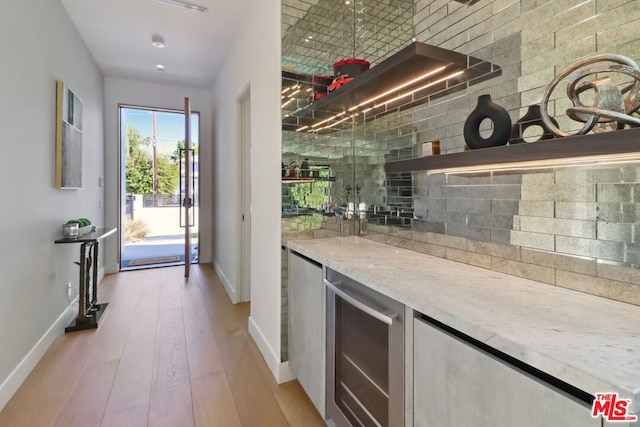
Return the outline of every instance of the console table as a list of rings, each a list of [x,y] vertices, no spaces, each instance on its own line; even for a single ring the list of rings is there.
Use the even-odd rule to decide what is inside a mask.
[[[78,314],[76,318],[65,328],[65,332],[69,332],[97,328],[99,320],[107,307],[108,303],[97,304],[98,260],[98,255],[99,241],[112,234],[117,230],[116,229],[99,229],[74,238],[60,238],[55,240],[55,244],[81,243],[80,250],[80,261],[75,263],[79,265],[79,291]]]

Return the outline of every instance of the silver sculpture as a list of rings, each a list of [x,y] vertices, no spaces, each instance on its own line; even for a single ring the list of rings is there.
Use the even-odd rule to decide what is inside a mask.
[[[612,126],[616,129],[622,129],[627,125],[631,127],[640,127],[640,118],[636,114],[640,108],[640,68],[634,61],[627,57],[615,54],[597,54],[575,62],[564,69],[556,76],[546,88],[541,101],[541,118],[545,125],[556,135],[563,136],[583,135],[591,131],[598,132],[603,132]],[[553,92],[559,82],[570,76],[567,86],[567,95],[574,106],[567,109],[567,115],[573,120],[583,123],[582,128],[576,132],[569,132],[561,130],[552,120],[547,111],[548,103]],[[620,73],[630,76],[634,81],[621,89],[608,77],[602,77],[587,81],[583,81],[587,76],[597,75],[603,73]],[[594,90],[593,105],[584,105],[579,96],[589,90]],[[579,70],[583,67],[601,62],[610,63],[606,65],[599,65],[592,68]]]

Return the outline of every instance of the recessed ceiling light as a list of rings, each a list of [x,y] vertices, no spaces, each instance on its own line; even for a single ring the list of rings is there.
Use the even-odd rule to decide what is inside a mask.
[[[161,48],[165,47],[164,39],[159,35],[153,35],[152,38],[152,45],[156,47],[157,48]]]
[[[351,3],[351,1],[349,0],[345,0],[345,4],[348,5],[352,4]]]
[[[165,69],[164,65],[158,64],[156,66],[156,70],[160,72],[163,72]]]
[[[186,2],[179,0],[155,0],[156,2],[172,6],[199,12],[206,12],[208,9],[205,7]]]

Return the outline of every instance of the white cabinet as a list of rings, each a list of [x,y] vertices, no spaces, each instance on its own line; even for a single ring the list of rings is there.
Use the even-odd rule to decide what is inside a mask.
[[[322,416],[325,417],[325,357],[326,349],[325,330],[323,273],[320,265],[300,256],[290,251],[288,260],[289,274],[289,364],[304,389]]]
[[[458,427],[463,426],[488,427],[601,427],[603,420],[591,418],[590,406],[519,369],[416,317],[414,323],[414,427]]]

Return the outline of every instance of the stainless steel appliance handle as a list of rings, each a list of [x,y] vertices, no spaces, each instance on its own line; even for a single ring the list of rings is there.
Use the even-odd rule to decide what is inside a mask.
[[[337,287],[337,286],[326,279],[323,280],[325,286],[346,301],[360,310],[377,319],[391,326],[394,318],[398,315],[389,315],[372,308],[346,293]]]

